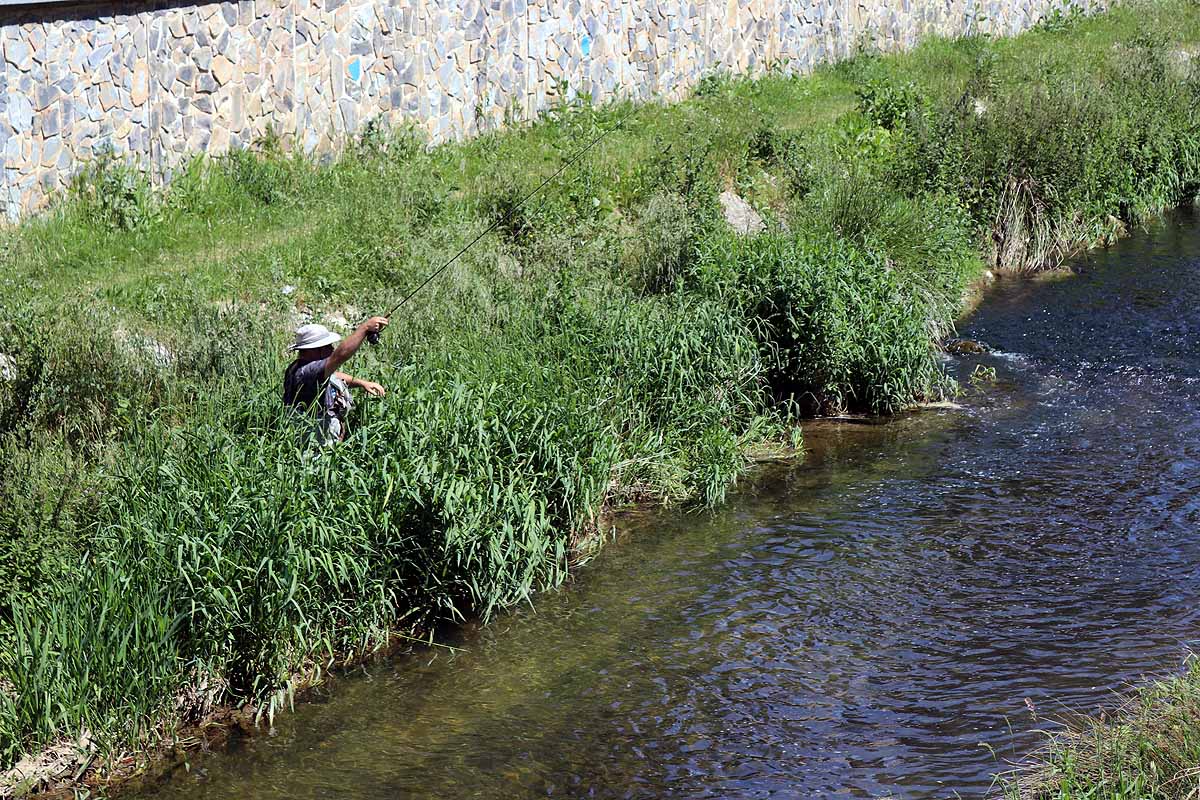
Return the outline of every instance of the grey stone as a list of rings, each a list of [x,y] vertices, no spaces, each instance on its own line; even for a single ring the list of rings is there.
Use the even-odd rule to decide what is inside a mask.
[[[33,61],[31,48],[25,40],[16,36],[10,35],[6,40],[4,46],[5,59],[16,68],[24,71],[31,68]]]
[[[206,72],[199,75],[196,82],[196,92],[207,94],[217,91],[218,86],[217,82],[211,73]]]
[[[27,134],[31,131],[34,113],[33,105],[25,94],[17,94],[11,99],[8,111],[9,121],[17,135]]]
[[[54,166],[62,149],[62,142],[61,137],[55,135],[49,137],[43,141],[40,156],[41,166],[48,167]]]
[[[90,55],[88,59],[89,66],[93,68],[97,68],[108,59],[112,56],[113,49],[111,44],[104,44],[95,48]]]
[[[358,121],[357,110],[353,101],[348,98],[343,98],[338,103],[344,125],[344,129],[348,132],[356,131],[358,127]]]
[[[233,26],[238,24],[238,6],[231,2],[223,2],[221,8],[221,13],[227,26]]]
[[[59,89],[53,85],[43,85],[38,88],[36,95],[36,109],[40,111],[48,107],[57,100],[60,95]]]
[[[79,79],[75,77],[72,73],[68,72],[55,84],[64,95],[73,95],[76,88],[79,84]]]

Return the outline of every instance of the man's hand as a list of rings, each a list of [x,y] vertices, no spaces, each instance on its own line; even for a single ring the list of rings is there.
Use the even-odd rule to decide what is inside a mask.
[[[338,368],[354,355],[366,339],[375,337],[388,325],[388,318],[381,316],[374,316],[361,324],[345,339],[337,345],[333,352],[325,360],[325,377],[335,374]]]
[[[384,397],[386,393],[385,387],[375,382],[358,380],[360,388],[373,397],[380,398]]]
[[[388,325],[389,321],[386,317],[380,316],[373,316],[360,325],[360,329],[365,333],[377,333],[381,331]]]

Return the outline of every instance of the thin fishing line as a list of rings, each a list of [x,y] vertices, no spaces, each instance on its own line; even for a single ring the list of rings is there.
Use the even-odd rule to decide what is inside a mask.
[[[532,198],[590,151],[597,144],[622,125],[638,108],[632,104],[630,108],[611,126],[599,134],[535,188],[527,194],[502,217],[492,223],[481,231],[452,257],[427,276],[413,289],[383,315],[389,317],[405,304],[482,238],[509,220],[511,216]]]

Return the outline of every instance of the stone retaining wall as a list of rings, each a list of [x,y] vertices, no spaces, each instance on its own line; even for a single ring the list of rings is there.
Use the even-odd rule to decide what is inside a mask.
[[[1062,0],[469,0],[243,0],[195,4],[160,1],[0,7],[0,150],[5,156],[0,195],[9,220],[37,209],[93,154],[108,149],[134,160],[162,180],[194,152],[217,153],[254,142],[271,129],[308,153],[328,151],[375,117],[419,123],[434,143],[469,135],[514,119],[529,119],[555,102],[561,92],[587,92],[599,102],[618,96],[677,98],[704,75],[719,70],[754,74],[774,65],[793,73],[848,54],[859,44],[871,43],[885,50],[908,47],[927,33],[957,34],[972,31],[1010,34],[1030,26]]]

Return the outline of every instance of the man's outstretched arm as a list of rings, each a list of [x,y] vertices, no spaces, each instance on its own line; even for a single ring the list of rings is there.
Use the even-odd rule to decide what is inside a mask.
[[[357,378],[345,372],[337,371],[333,375],[341,380],[350,388],[360,388],[372,396],[377,397],[382,397],[387,393],[383,386],[377,383]]]
[[[375,316],[360,324],[355,331],[339,343],[332,354],[325,359],[325,366],[324,370],[326,379],[335,374],[340,366],[352,357],[361,346],[367,334],[380,331],[388,325],[387,317]]]

